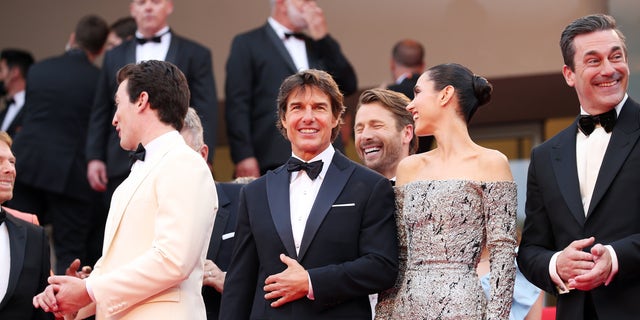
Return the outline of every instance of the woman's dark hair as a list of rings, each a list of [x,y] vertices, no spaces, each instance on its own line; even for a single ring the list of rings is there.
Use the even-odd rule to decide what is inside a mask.
[[[467,68],[459,64],[453,63],[447,64],[442,64],[429,68],[426,72],[430,80],[434,81],[434,89],[439,91],[450,85],[454,88],[460,105],[460,112],[468,124],[478,107],[490,102],[493,86],[483,77],[476,75]]]

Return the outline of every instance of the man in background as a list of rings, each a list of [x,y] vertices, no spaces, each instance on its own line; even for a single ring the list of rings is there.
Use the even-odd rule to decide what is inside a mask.
[[[393,46],[390,67],[394,82],[386,87],[389,89],[401,93],[407,96],[411,101],[414,97],[414,88],[420,75],[424,72],[425,65],[425,51],[422,44],[412,39],[405,39],[399,41]],[[431,135],[418,138],[419,143],[417,153],[421,153],[430,150],[434,139]]]
[[[36,213],[43,224],[51,224],[53,228],[53,240],[56,263],[54,270],[57,274],[64,274],[65,270],[76,257],[92,265],[99,256],[100,247],[96,245],[91,253],[87,243],[102,242],[102,233],[91,234],[91,228],[95,221],[101,221],[99,230],[103,230],[105,217],[93,209],[93,203],[98,195],[90,187],[86,179],[85,148],[88,123],[100,70],[93,63],[102,52],[109,31],[107,23],[99,16],[89,15],[80,19],[71,37],[71,49],[62,55],[43,60],[31,67],[27,80],[26,102],[23,113],[22,128],[14,137],[13,152],[19,160],[15,166],[21,174],[17,177],[15,188],[16,193],[9,206],[22,211]]]
[[[130,4],[130,12],[137,25],[136,38],[124,42],[119,46],[107,51],[105,55],[89,124],[89,134],[87,140],[87,177],[92,188],[97,191],[105,192],[108,204],[114,189],[129,175],[129,164],[128,153],[120,147],[118,134],[111,124],[115,109],[114,97],[117,87],[116,74],[119,69],[129,63],[152,60],[167,61],[176,65],[186,75],[191,93],[190,105],[194,106],[203,121],[205,141],[209,146],[216,146],[216,131],[218,110],[216,90],[213,74],[211,53],[209,49],[177,34],[168,26],[168,19],[174,8],[174,2],[170,0],[132,0]],[[214,153],[210,151],[208,161],[212,163]]]
[[[23,108],[25,101],[25,93],[27,73],[30,67],[34,62],[34,59],[30,53],[24,50],[18,49],[5,49],[0,52],[0,96],[4,96],[4,102],[0,107],[0,130],[6,132],[13,138],[16,132],[20,129],[23,116]]]
[[[117,20],[110,25],[110,31],[105,46],[105,50],[109,50],[119,45],[123,42],[132,39],[135,35],[137,28],[136,22],[134,18],[130,16],[126,16],[128,17],[123,17]]]
[[[225,102],[226,125],[232,160],[235,165],[235,177],[257,177],[283,164],[291,153],[290,145],[273,125],[277,120],[276,100],[280,84],[287,77],[297,72],[311,68],[323,70],[331,74],[344,94],[349,95],[357,90],[357,79],[352,66],[343,54],[337,41],[330,36],[323,11],[314,0],[270,0],[271,14],[266,24],[258,28],[239,35],[234,38],[226,65]],[[343,142],[339,139],[334,143],[339,150],[343,148]]]

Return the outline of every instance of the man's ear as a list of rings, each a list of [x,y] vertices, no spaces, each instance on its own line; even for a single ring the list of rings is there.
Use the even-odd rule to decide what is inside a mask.
[[[138,112],[142,112],[143,111],[148,107],[149,107],[149,97],[147,92],[146,91],[142,91],[139,96],[136,102],[136,107],[138,110]]]
[[[570,66],[564,65],[562,71],[564,77],[566,82],[570,87],[574,87],[575,83],[575,75],[574,71],[569,67]]]

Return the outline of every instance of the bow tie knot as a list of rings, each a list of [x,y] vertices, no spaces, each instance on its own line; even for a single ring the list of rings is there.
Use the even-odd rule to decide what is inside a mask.
[[[4,102],[6,102],[6,106],[7,108],[11,105],[15,103],[15,100],[13,98],[9,98]]]
[[[284,37],[285,40],[290,39],[288,38],[293,37],[300,40],[304,40],[305,39],[305,35],[302,33],[293,33],[285,32]]]
[[[319,160],[311,162],[304,162],[296,158],[291,157],[287,164],[287,171],[292,172],[304,170],[307,174],[311,180],[315,180],[318,176],[322,169],[323,165],[322,160]]]
[[[130,163],[130,167],[134,166],[133,165],[137,160],[144,161],[146,154],[146,150],[143,145],[140,142],[136,150],[129,153]]]
[[[614,126],[616,121],[617,115],[615,108],[604,113],[597,115],[581,115],[578,121],[578,127],[581,132],[587,136],[589,136],[595,129],[596,125],[600,124],[607,133],[611,132]]]

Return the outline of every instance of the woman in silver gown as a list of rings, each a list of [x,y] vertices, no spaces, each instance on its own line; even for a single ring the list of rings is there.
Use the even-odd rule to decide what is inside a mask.
[[[430,68],[419,79],[415,88],[415,99],[406,107],[414,116],[417,136],[434,135],[438,146],[429,152],[413,155],[402,160],[397,169],[396,196],[398,233],[400,238],[401,268],[395,287],[380,294],[375,319],[508,319],[515,276],[516,218],[516,186],[513,180],[507,158],[500,152],[482,147],[474,143],[468,134],[467,123],[478,107],[490,101],[492,86],[486,79],[475,75],[466,67],[456,64],[445,64]],[[490,252],[491,284],[490,299],[486,298],[475,270],[485,244]]]

